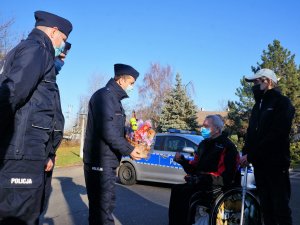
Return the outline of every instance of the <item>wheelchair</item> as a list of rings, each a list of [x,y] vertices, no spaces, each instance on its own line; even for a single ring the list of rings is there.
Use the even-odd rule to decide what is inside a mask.
[[[188,222],[189,225],[262,225],[262,215],[260,206],[256,191],[256,188],[253,173],[253,167],[247,167],[244,169],[240,169],[242,179],[240,180],[241,185],[229,188],[225,190],[221,187],[215,187],[209,191],[199,191],[192,196],[190,200]],[[203,203],[203,196],[209,199],[204,205]]]

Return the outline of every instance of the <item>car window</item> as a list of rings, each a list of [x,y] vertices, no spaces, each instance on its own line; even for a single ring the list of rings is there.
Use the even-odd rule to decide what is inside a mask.
[[[154,150],[159,150],[163,151],[164,150],[164,146],[165,136],[156,136],[155,139]]]
[[[166,141],[165,146],[165,151],[180,152],[181,152],[184,147],[186,147],[186,140],[183,138],[176,136],[169,136]]]
[[[190,147],[194,149],[196,152],[198,148],[198,145],[197,145],[191,141],[187,140],[186,141],[186,147]]]

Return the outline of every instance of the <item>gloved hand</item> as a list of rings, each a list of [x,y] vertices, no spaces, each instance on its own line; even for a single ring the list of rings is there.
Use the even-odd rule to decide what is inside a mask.
[[[178,163],[179,163],[185,160],[185,158],[181,153],[177,152],[176,153],[173,160]]]
[[[189,184],[198,184],[200,180],[200,177],[196,175],[188,175],[190,174],[187,175],[184,177],[185,181]]]
[[[58,74],[62,68],[64,64],[64,61],[62,60],[58,57],[56,57],[54,62],[56,74]]]
[[[211,184],[212,180],[211,176],[207,174],[193,175],[189,175],[189,174],[184,177],[184,178],[187,183],[192,185],[199,184],[208,185],[206,184]]]

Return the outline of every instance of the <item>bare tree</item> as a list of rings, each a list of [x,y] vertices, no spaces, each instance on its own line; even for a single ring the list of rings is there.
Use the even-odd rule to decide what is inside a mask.
[[[4,57],[11,48],[12,44],[12,37],[9,32],[10,27],[11,27],[14,22],[14,19],[10,19],[2,24],[0,24],[0,59],[4,58]]]
[[[172,88],[172,81],[173,75],[171,67],[168,65],[164,67],[157,63],[152,63],[148,72],[145,74],[142,85],[138,87],[139,93],[139,99],[138,110],[136,110],[138,118],[147,119],[151,119],[154,124],[154,127],[156,127],[162,109],[163,103],[165,98]]]
[[[87,94],[81,95],[79,99],[79,107],[77,115],[72,129],[72,133],[77,134],[79,134],[81,131],[81,121],[82,116],[86,116],[88,112],[88,104],[91,97],[97,90],[105,86],[107,79],[108,81],[108,76],[95,73],[91,75],[89,79],[89,85]]]
[[[83,95],[80,96],[80,104],[79,109],[80,113],[87,113],[88,111],[88,103],[91,96],[99,89],[105,86],[107,79],[108,76],[100,74],[94,73],[89,78],[89,85],[87,94]]]
[[[88,95],[90,96],[99,89],[105,86],[105,85],[108,80],[108,76],[107,75],[97,74],[99,73],[95,73],[91,75],[89,79],[89,87],[88,91],[89,91]]]
[[[228,109],[228,100],[222,99],[218,101],[219,108],[218,111],[227,111]]]
[[[186,93],[189,97],[192,97],[193,95],[196,96],[196,93],[193,81],[189,81],[188,83],[184,85]]]

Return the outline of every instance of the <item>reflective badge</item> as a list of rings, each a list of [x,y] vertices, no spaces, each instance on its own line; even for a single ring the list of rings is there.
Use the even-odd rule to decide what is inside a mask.
[[[11,184],[32,184],[32,179],[30,178],[11,178]]]
[[[7,172],[3,173],[0,173],[0,188],[37,188],[41,187],[44,181],[44,173],[35,174],[31,173],[28,174],[23,172],[16,173],[16,172],[11,173]]]
[[[103,168],[99,167],[92,167],[92,170],[97,171],[103,171]]]
[[[2,74],[4,70],[5,60],[1,61],[0,62],[0,76]]]

